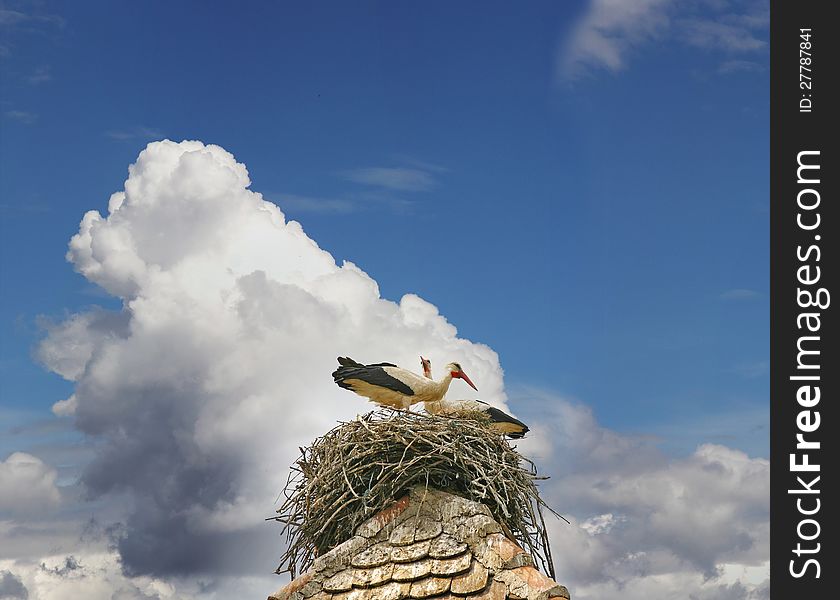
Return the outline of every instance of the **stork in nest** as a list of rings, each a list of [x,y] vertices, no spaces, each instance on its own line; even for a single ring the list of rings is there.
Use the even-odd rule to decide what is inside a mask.
[[[449,400],[445,398],[435,401],[425,401],[424,406],[427,412],[436,415],[449,415],[466,414],[478,412],[488,419],[492,428],[514,439],[522,438],[529,430],[528,426],[523,422],[492,406],[485,402],[478,400]],[[431,380],[431,361],[421,356],[420,358],[425,377]]]
[[[352,391],[381,406],[406,410],[413,404],[421,402],[427,403],[440,401],[445,395],[454,378],[462,379],[477,391],[476,387],[457,362],[447,364],[445,375],[438,381],[420,375],[391,363],[379,363],[364,365],[348,357],[338,357],[339,368],[331,374],[338,386]]]

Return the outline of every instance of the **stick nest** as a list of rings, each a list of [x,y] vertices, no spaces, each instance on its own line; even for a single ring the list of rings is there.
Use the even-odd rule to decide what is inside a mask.
[[[539,560],[544,572],[555,578],[543,513],[543,508],[559,517],[540,497],[535,482],[548,478],[538,476],[534,463],[521,455],[480,415],[460,415],[455,418],[416,413],[381,410],[369,413],[353,421],[342,423],[301,451],[301,455],[293,466],[283,493],[285,500],[272,519],[282,523],[287,546],[277,573],[289,572],[293,578],[310,567],[317,556],[325,553],[350,538],[361,524],[418,484],[449,492],[487,505],[496,520],[506,528],[519,544]]]

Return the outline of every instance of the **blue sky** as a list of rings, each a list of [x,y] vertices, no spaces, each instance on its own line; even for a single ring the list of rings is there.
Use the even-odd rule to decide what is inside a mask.
[[[691,45],[675,24],[648,40],[626,42],[624,66],[616,71],[594,62],[569,77],[561,65],[572,22],[587,8],[581,3],[488,4],[480,11],[470,5],[387,3],[244,6],[151,3],[151,8],[102,2],[17,7],[42,16],[7,25],[4,41],[2,104],[2,335],[3,403],[6,408],[45,410],[70,387],[34,364],[29,354],[39,335],[37,320],[90,304],[113,306],[64,262],[65,246],[86,209],[104,209],[109,194],[121,188],[128,165],[147,142],[157,138],[196,139],[224,146],[249,167],[255,189],[274,201],[335,257],[356,262],[378,281],[384,298],[415,292],[438,306],[464,337],[489,344],[499,353],[509,388],[535,386],[560,392],[590,404],[602,422],[619,430],[667,432],[709,423],[683,440],[691,447],[699,435],[744,436],[728,442],[766,456],[768,385],[768,81],[766,49],[738,51],[717,43]],[[362,169],[404,169],[370,173],[369,183],[352,179]],[[685,19],[715,16],[699,4]]]
[[[512,2],[392,2],[228,3],[0,0],[0,482],[13,493],[0,499],[0,516],[21,526],[0,530],[0,583],[38,595],[141,598],[260,597],[273,590],[278,538],[263,522],[301,444],[369,406],[328,379],[337,354],[419,368],[415,355],[430,353],[438,370],[445,360],[461,360],[486,398],[533,425],[521,448],[549,476],[545,498],[572,522],[552,530],[558,573],[577,599],[707,597],[759,600],[769,596],[769,184],[768,7],[754,0]],[[253,189],[302,226],[306,236],[245,189],[244,164]]]

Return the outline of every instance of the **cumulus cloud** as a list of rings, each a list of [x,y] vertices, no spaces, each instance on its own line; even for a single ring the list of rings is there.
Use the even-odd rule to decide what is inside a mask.
[[[247,169],[222,148],[198,142],[152,142],[130,168],[124,190],[111,195],[107,215],[88,211],[71,241],[67,258],[81,274],[124,302],[121,313],[96,310],[73,315],[61,323],[49,324],[37,356],[52,370],[75,383],[73,398],[55,406],[56,413],[71,413],[79,430],[98,441],[96,456],[83,474],[83,484],[94,497],[125,491],[134,500],[116,539],[126,573],[159,575],[209,572],[233,566],[267,570],[277,555],[278,533],[262,522],[283,485],[296,449],[334,424],[372,406],[333,384],[330,376],[337,355],[349,355],[364,361],[389,360],[414,368],[422,351],[441,364],[457,359],[479,385],[484,399],[506,407],[498,356],[488,347],[462,339],[435,307],[416,295],[406,295],[397,303],[380,298],[377,283],[352,263],[339,265],[278,208],[251,190]]]
[[[0,570],[0,598],[9,600],[16,599],[26,600],[29,596],[28,590],[18,576],[8,570]]]
[[[704,598],[708,597],[763,598],[762,587],[769,575],[769,462],[720,445],[703,444],[687,457],[669,458],[658,449],[650,438],[623,435],[600,426],[586,407],[542,393],[540,406],[549,407],[531,443],[555,458],[547,472],[553,477],[545,488],[552,504],[569,517],[573,524],[551,523],[558,577],[573,590],[579,599],[619,596],[623,598]]]
[[[91,359],[99,339],[104,336],[126,336],[130,316],[126,313],[116,313],[95,308],[88,312],[76,314],[58,323],[43,318],[39,320],[39,326],[48,333],[50,343],[38,346],[36,353],[41,362],[48,365],[52,371],[69,381],[76,381],[83,373],[86,366]],[[75,398],[67,400],[63,406],[67,408],[75,407]]]
[[[276,206],[251,189],[247,169],[222,148],[197,142],[150,143],[131,167],[124,189],[110,196],[107,213],[87,212],[66,256],[79,273],[124,303],[121,311],[94,309],[42,324],[46,333],[37,355],[46,366],[75,384],[72,396],[53,405],[55,414],[69,418],[92,443],[93,456],[80,481],[105,525],[88,528],[75,514],[77,532],[62,529],[61,554],[45,554],[52,524],[0,527],[0,544],[40,536],[19,559],[0,561],[37,598],[222,598],[264,595],[278,585],[269,578],[281,549],[277,527],[266,523],[298,448],[336,423],[371,408],[364,400],[335,386],[329,377],[338,354],[366,361],[390,360],[414,369],[422,352],[439,365],[457,359],[478,385],[482,398],[508,411],[498,357],[488,346],[462,339],[434,305],[411,293],[394,302],[380,298],[377,283],[352,263],[339,264]],[[767,501],[769,479],[767,462],[721,446],[706,444],[684,458],[669,458],[649,438],[625,435],[600,426],[587,408],[535,391],[530,404],[541,411],[530,436],[519,444],[552,478],[544,487],[547,499],[573,523],[551,523],[558,577],[579,598],[765,598],[768,548]],[[470,396],[471,389],[456,380],[455,397]],[[41,463],[42,480],[50,481],[50,468]]]
[[[72,416],[75,412],[77,404],[75,394],[73,394],[66,399],[55,402],[52,407],[53,414],[60,417]]]
[[[16,582],[23,590],[23,595],[13,596],[5,596],[0,593],[0,598],[20,598],[24,599],[34,597],[40,600],[58,600],[68,598],[83,598],[90,600],[191,600],[199,596],[186,590],[178,590],[173,586],[161,580],[149,577],[126,577],[121,573],[117,556],[112,553],[92,553],[80,560],[70,555],[61,555],[49,556],[39,563],[33,563],[16,566]]]
[[[0,463],[0,519],[7,517],[20,518],[53,508],[60,502],[60,493],[56,485],[57,471],[35,456],[22,452],[16,452]]]
[[[80,556],[72,555],[52,554],[39,561],[13,564],[0,560],[0,600],[15,599],[61,600],[81,598],[88,600],[228,600],[232,598],[257,598],[264,597],[279,586],[275,575],[247,576],[225,579],[174,579],[170,581],[150,576],[128,576],[122,572],[119,556],[113,552],[103,551],[89,551]]]

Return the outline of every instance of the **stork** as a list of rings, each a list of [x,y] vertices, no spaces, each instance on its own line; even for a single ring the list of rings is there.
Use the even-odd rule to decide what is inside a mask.
[[[361,364],[348,357],[338,357],[339,368],[331,374],[338,386],[352,391],[379,405],[404,410],[419,402],[433,402],[441,400],[446,393],[453,378],[463,379],[470,386],[477,391],[476,387],[457,362],[447,364],[445,376],[437,381],[416,374],[391,363]]]
[[[450,400],[443,398],[436,401],[424,401],[424,407],[428,413],[439,415],[453,414],[465,412],[478,411],[486,415],[489,419],[493,429],[513,439],[522,438],[529,430],[527,425],[508,414],[480,400]],[[421,364],[425,377],[431,379],[431,361],[421,356]]]

